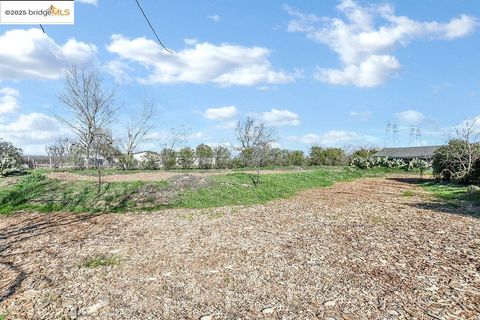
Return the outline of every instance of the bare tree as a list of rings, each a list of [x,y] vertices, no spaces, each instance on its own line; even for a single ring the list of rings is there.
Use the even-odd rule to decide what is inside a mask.
[[[264,122],[256,120],[248,116],[243,122],[239,120],[236,124],[235,129],[235,136],[240,145],[241,150],[251,149],[265,146],[270,144],[276,141],[274,134],[274,130],[271,128],[266,126]]]
[[[154,103],[145,99],[143,108],[141,113],[135,120],[131,121],[127,128],[127,135],[126,139],[122,143],[122,148],[124,149],[125,155],[128,160],[133,158],[133,153],[140,143],[144,142],[151,131],[154,125],[152,121],[154,116],[156,112],[156,108]],[[131,163],[127,160],[127,166]]]
[[[120,153],[120,152],[116,147],[110,130],[106,129],[102,129],[97,131],[95,138],[92,144],[92,149],[91,150],[94,156],[94,161],[93,163],[98,173],[98,184],[97,193],[100,194],[101,190],[102,181],[101,170],[102,167],[111,166]]]
[[[184,126],[182,125],[177,127],[173,128],[170,129],[170,135],[166,142],[163,145],[163,149],[170,149],[174,150],[178,148],[184,147],[188,142],[188,136],[190,135],[191,129],[188,129]]]
[[[459,164],[463,167],[464,177],[470,175],[473,170],[474,166],[480,159],[480,149],[478,145],[478,140],[480,132],[477,126],[480,125],[478,122],[478,118],[472,118],[474,119],[467,120],[461,125],[456,127],[456,132],[457,136],[460,140],[464,141],[463,147],[464,147],[463,153],[465,154],[465,158],[463,162],[459,160]]]
[[[248,117],[243,121],[238,121],[235,128],[235,136],[240,145],[238,150],[247,157],[246,161],[248,165],[255,165],[257,168],[257,174],[255,178],[251,178],[254,185],[258,185],[260,176],[260,172],[259,168],[265,163],[268,155],[268,151],[271,146],[276,140],[273,128],[267,127],[264,122],[253,119],[253,118]]]
[[[66,106],[72,115],[71,119],[55,114],[57,118],[71,129],[77,138],[77,142],[83,147],[85,154],[86,167],[89,168],[92,154],[92,147],[98,135],[110,125],[114,119],[117,109],[114,105],[114,91],[104,89],[102,80],[99,76],[97,70],[83,71],[74,67],[65,73],[65,91],[57,97]]]
[[[56,142],[50,146],[46,146],[46,151],[48,156],[49,156],[55,167],[63,167],[65,161],[68,157],[71,142],[68,138],[64,138],[60,137],[61,138],[57,138]]]

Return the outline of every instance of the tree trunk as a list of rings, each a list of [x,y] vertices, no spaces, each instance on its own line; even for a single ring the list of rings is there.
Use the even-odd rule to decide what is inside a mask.
[[[101,186],[102,182],[101,177],[101,170],[102,169],[98,168],[98,184],[97,195],[99,195],[101,191]]]

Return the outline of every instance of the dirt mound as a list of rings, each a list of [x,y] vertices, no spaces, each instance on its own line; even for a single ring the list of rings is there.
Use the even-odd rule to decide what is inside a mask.
[[[167,205],[176,200],[183,193],[188,190],[193,190],[208,187],[210,184],[208,177],[201,177],[188,174],[184,174],[175,176],[167,180],[168,183],[166,187],[152,184],[147,184],[129,197],[129,200],[134,201],[141,207],[144,203],[146,207],[153,207],[161,205]]]

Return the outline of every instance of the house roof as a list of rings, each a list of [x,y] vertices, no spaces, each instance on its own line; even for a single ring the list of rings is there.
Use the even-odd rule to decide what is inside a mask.
[[[149,153],[158,154],[158,152],[150,151],[151,150],[147,150],[143,151],[135,152],[131,155],[136,155],[140,154]]]
[[[24,161],[30,160],[33,161],[49,161],[50,159],[51,158],[47,155],[23,155],[22,157]]]
[[[375,157],[384,157],[404,159],[417,158],[431,158],[435,151],[441,146],[422,146],[420,147],[408,147],[390,148],[386,148],[382,149],[373,155]]]

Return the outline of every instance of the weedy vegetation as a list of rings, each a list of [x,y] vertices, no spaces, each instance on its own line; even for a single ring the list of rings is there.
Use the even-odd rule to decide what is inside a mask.
[[[9,214],[23,210],[43,212],[50,212],[67,211],[76,213],[85,212],[116,212],[152,210],[164,208],[206,208],[232,205],[264,203],[271,200],[290,197],[305,189],[331,186],[335,182],[346,181],[367,176],[378,176],[395,170],[382,168],[365,171],[352,168],[344,168],[332,167],[293,173],[267,174],[263,175],[260,183],[253,185],[250,174],[240,172],[231,174],[208,176],[209,184],[200,188],[190,187],[180,192],[167,181],[150,182],[142,181],[120,182],[109,182],[103,184],[99,193],[96,182],[90,181],[65,181],[49,178],[43,174],[35,172],[21,178],[14,184],[0,189],[0,214]]]
[[[88,268],[95,268],[109,266],[114,266],[119,264],[121,260],[119,256],[114,255],[114,256],[101,255],[99,256],[93,257],[86,260],[82,263],[81,267]]]

